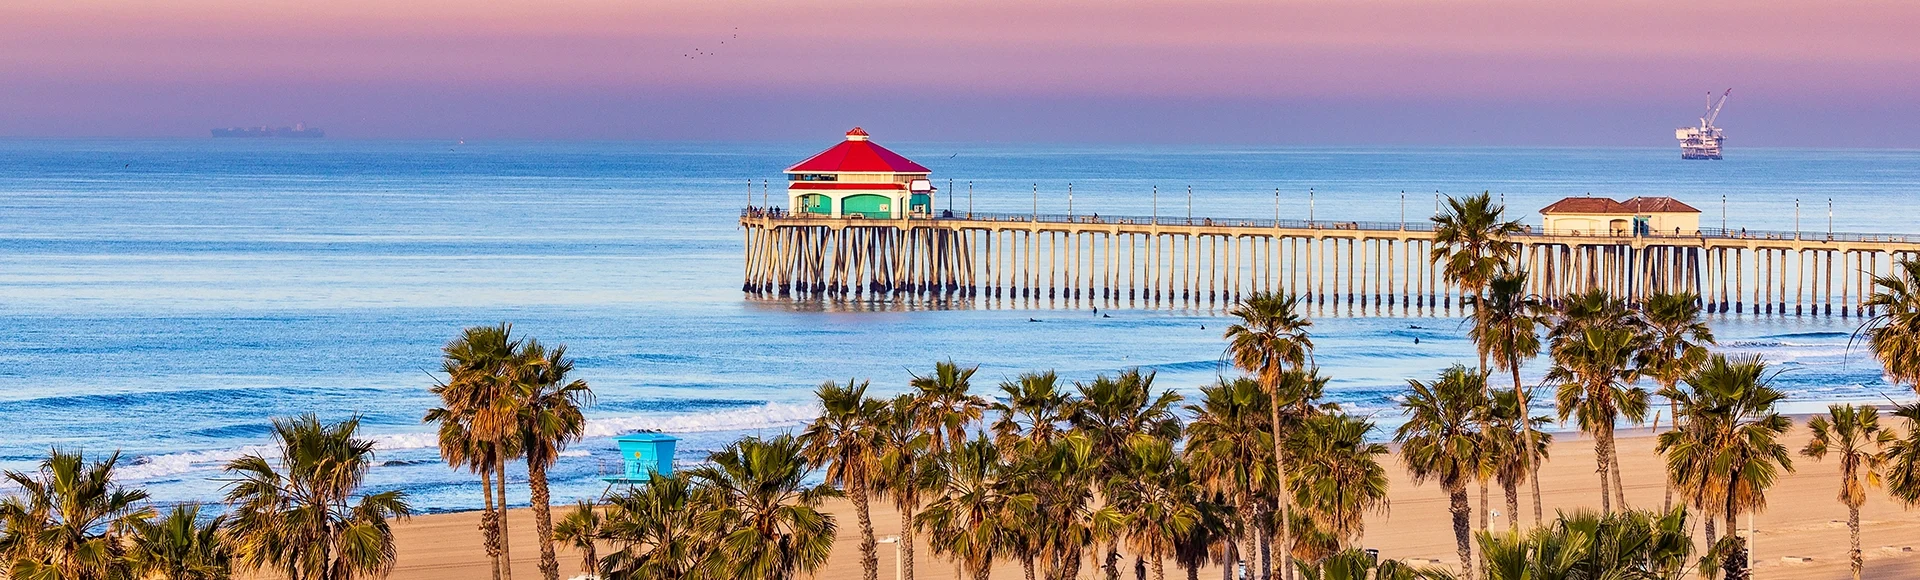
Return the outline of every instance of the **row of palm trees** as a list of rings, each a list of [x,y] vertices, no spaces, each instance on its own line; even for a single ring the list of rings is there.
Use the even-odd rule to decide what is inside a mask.
[[[147,493],[114,480],[118,454],[91,460],[81,453],[53,450],[34,472],[8,472],[5,477],[22,490],[0,500],[0,577],[18,580],[225,580],[243,571],[271,571],[292,580],[344,580],[384,576],[396,561],[391,523],[412,513],[402,491],[363,492],[364,476],[373,464],[373,443],[358,436],[358,419],[327,424],[309,415],[273,421],[274,455],[248,454],[227,463],[227,508],[222,516],[203,513],[199,505],[176,505],[163,512],[147,502]]]

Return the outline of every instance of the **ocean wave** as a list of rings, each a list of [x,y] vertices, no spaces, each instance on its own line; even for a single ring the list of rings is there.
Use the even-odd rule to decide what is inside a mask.
[[[642,430],[676,433],[721,432],[790,427],[802,424],[818,416],[819,407],[809,404],[767,403],[751,407],[707,412],[590,419],[585,428],[585,438],[604,438]],[[160,454],[135,457],[116,468],[116,476],[130,480],[151,480],[199,471],[218,470],[228,462],[249,454],[275,458],[278,451],[272,446],[263,444],[220,449]],[[366,438],[373,442],[376,451],[393,451],[436,448],[438,443],[436,432],[370,434]],[[382,466],[400,466],[435,462],[385,461]],[[591,456],[589,451],[577,449],[563,453],[563,457]]]

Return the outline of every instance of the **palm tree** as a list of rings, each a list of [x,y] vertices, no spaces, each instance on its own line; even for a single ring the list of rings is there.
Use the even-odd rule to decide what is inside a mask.
[[[1489,191],[1462,199],[1449,196],[1442,211],[1430,219],[1434,222],[1433,245],[1429,259],[1442,264],[1441,273],[1445,279],[1473,296],[1476,329],[1485,327],[1486,310],[1479,305],[1488,285],[1503,267],[1518,258],[1521,245],[1508,239],[1525,228],[1517,221],[1504,220],[1504,207],[1493,200]],[[1481,347],[1479,369],[1487,369],[1488,349]]]
[[[871,478],[875,493],[891,499],[902,523],[900,531],[900,577],[904,580],[914,580],[915,515],[922,502],[922,494],[934,485],[938,475],[929,452],[932,445],[932,435],[919,429],[914,422],[918,398],[911,394],[903,394],[892,399],[878,433],[880,452]]]
[[[600,528],[602,536],[618,548],[598,563],[594,570],[608,580],[678,580],[691,577],[706,560],[714,545],[714,538],[703,535],[696,509],[690,477],[684,472],[669,476],[654,472],[645,485],[612,494],[608,497],[609,507]]]
[[[1854,580],[1859,580],[1863,565],[1860,538],[1859,512],[1866,499],[1866,487],[1881,485],[1880,473],[1887,459],[1881,451],[1894,441],[1894,434],[1880,428],[1875,406],[1835,405],[1829,406],[1829,414],[1812,419],[1808,426],[1812,436],[1802,451],[1803,455],[1818,460],[1831,453],[1840,461],[1842,484],[1838,499],[1848,508],[1849,516],[1851,570]]]
[[[1906,506],[1920,505],[1920,403],[1896,405],[1892,414],[1903,419],[1905,435],[1896,435],[1896,439],[1888,444],[1884,453],[1886,460],[1883,466],[1883,478],[1885,486],[1892,497]]]
[[[231,552],[220,537],[225,521],[225,517],[202,518],[198,504],[177,506],[156,522],[141,522],[135,525],[136,531],[127,554],[131,575],[135,578],[158,580],[225,580],[231,576]]]
[[[581,570],[586,574],[598,575],[599,563],[597,552],[597,543],[601,537],[602,517],[592,501],[582,499],[564,515],[555,527],[552,537],[553,541],[566,543],[580,551],[582,558]]]
[[[1471,509],[1467,503],[1467,484],[1481,470],[1484,441],[1480,435],[1480,409],[1486,406],[1486,376],[1459,365],[1453,365],[1432,382],[1406,381],[1411,391],[1400,403],[1408,419],[1394,434],[1394,440],[1400,443],[1400,459],[1417,485],[1433,480],[1448,494],[1448,508],[1453,514],[1453,541],[1459,552],[1459,563],[1469,578],[1473,578],[1473,545],[1469,540],[1469,529],[1473,524]]]
[[[530,495],[541,552],[539,567],[545,580],[558,580],[559,567],[554,545],[550,492],[547,473],[568,445],[580,439],[585,429],[585,419],[580,407],[591,403],[593,396],[588,384],[582,380],[568,378],[574,364],[563,345],[548,349],[536,340],[527,340],[519,353],[524,373],[511,395],[517,399],[513,405],[518,425],[513,429],[519,436],[519,448],[527,464]]]
[[[937,452],[946,452],[964,443],[966,426],[981,419],[988,403],[980,397],[969,394],[970,379],[978,367],[961,368],[951,361],[937,362],[934,374],[925,377],[914,375],[909,384],[916,390],[915,423],[918,428],[928,432],[933,437],[932,448]]]
[[[1270,544],[1262,533],[1266,529],[1259,514],[1265,504],[1262,497],[1275,486],[1271,423],[1268,416],[1272,399],[1257,381],[1247,378],[1221,379],[1218,384],[1202,388],[1203,397],[1199,404],[1185,407],[1193,418],[1186,428],[1185,454],[1195,477],[1207,491],[1225,498],[1239,517],[1236,536],[1243,547],[1238,556],[1253,559]],[[1258,576],[1265,577],[1269,565],[1262,559]],[[1231,568],[1238,563],[1230,558],[1226,565]]]
[[[1106,466],[1105,458],[1093,456],[1093,440],[1085,434],[1069,432],[1055,437],[1051,443],[1043,445],[1024,439],[1016,442],[1010,473],[1018,475],[1011,479],[1008,491],[1015,496],[1031,496],[1035,507],[1030,510],[1010,510],[1003,521],[1008,538],[1007,545],[1030,571],[1029,559],[1039,559],[1040,569],[1048,580],[1077,579],[1086,548],[1096,541],[1097,532],[1105,532],[1095,520],[1094,495],[1095,480]]]
[[[959,448],[948,454],[944,479],[940,484],[941,495],[915,518],[915,524],[931,534],[934,553],[951,557],[967,577],[973,580],[987,580],[990,576],[991,566],[1005,542],[1005,523],[1011,519],[1010,512],[1031,511],[1035,504],[1033,496],[1014,492],[1008,477],[1009,466],[1003,460],[997,446],[983,436],[963,443]]]
[[[1123,468],[1105,486],[1111,491],[1107,505],[1100,509],[1096,518],[1122,531],[1134,549],[1149,561],[1154,580],[1165,580],[1164,560],[1173,555],[1173,547],[1194,528],[1202,517],[1199,506],[1201,489],[1191,478],[1175,453],[1172,440],[1143,434],[1136,434],[1127,440],[1122,458]]]
[[[1269,405],[1275,473],[1281,482],[1287,479],[1282,441],[1287,433],[1282,429],[1281,408],[1284,399],[1280,394],[1282,376],[1288,371],[1302,369],[1311,358],[1313,345],[1307,331],[1312,323],[1300,311],[1297,297],[1269,292],[1257,292],[1231,307],[1226,313],[1239,320],[1226,329],[1224,336],[1228,341],[1227,353],[1233,365],[1253,375],[1267,388],[1275,404]],[[1285,521],[1290,510],[1288,494],[1277,487],[1271,490],[1278,499],[1280,521]],[[1282,546],[1292,546],[1290,527],[1282,525]],[[1291,579],[1291,568],[1283,566],[1283,576]]]
[[[1707,346],[1715,343],[1710,327],[1700,318],[1701,308],[1697,294],[1683,293],[1655,293],[1644,303],[1641,316],[1647,332],[1646,344],[1637,356],[1636,366],[1659,384],[1658,394],[1669,399],[1669,416],[1679,421],[1679,407],[1673,396],[1680,381],[1706,361],[1708,354]],[[1673,489],[1669,484],[1666,489],[1663,509],[1671,508]]]
[[[1882,364],[1886,375],[1896,385],[1903,384],[1920,392],[1920,260],[1903,259],[1896,262],[1891,272],[1874,278],[1873,283],[1876,289],[1862,304],[1875,314],[1864,322],[1854,336],[1865,337],[1870,348]]]
[[[1331,534],[1342,548],[1357,543],[1366,529],[1366,514],[1387,511],[1387,469],[1380,465],[1379,456],[1387,454],[1387,446],[1367,441],[1374,428],[1373,421],[1340,413],[1315,416],[1307,420],[1288,442],[1289,455],[1295,462],[1288,487],[1293,490],[1293,504],[1313,520],[1314,526]]]
[[[1494,451],[1490,457],[1495,478],[1505,493],[1509,531],[1517,531],[1519,523],[1519,485],[1523,480],[1532,479],[1534,484],[1536,523],[1541,509],[1538,496],[1537,468],[1547,460],[1551,446],[1552,434],[1538,431],[1540,427],[1551,421],[1549,416],[1527,416],[1523,390],[1493,390],[1487,411],[1486,432],[1488,447]]]
[[[501,558],[503,537],[501,531],[504,520],[504,504],[497,506],[493,477],[501,454],[494,442],[481,439],[470,429],[471,413],[463,409],[459,411],[439,407],[428,410],[422,422],[437,423],[438,449],[441,456],[450,466],[467,469],[481,476],[484,506],[479,527],[483,533],[485,550],[491,560],[490,571],[495,580],[499,580],[506,565]],[[518,455],[517,447],[511,447],[504,455]],[[445,393],[443,386],[436,386],[434,391]]]
[[[1017,439],[1021,439],[1042,445],[1051,444],[1063,431],[1063,426],[1072,408],[1073,397],[1061,388],[1055,371],[1025,373],[1010,381],[1003,381],[1000,385],[1005,402],[996,401],[988,407],[999,415],[991,428],[997,443],[1005,445]]]
[[[1155,392],[1152,385],[1155,374],[1129,369],[1114,377],[1099,375],[1093,382],[1077,385],[1079,397],[1069,421],[1075,431],[1087,436],[1092,456],[1101,461],[1096,481],[1104,483],[1123,472],[1127,441],[1137,434],[1171,440],[1179,436],[1181,425],[1173,410],[1181,399],[1180,395],[1170,390]],[[1109,577],[1117,576],[1118,549],[1116,543],[1109,542],[1103,565]]]
[[[1629,578],[1655,580],[1680,580],[1688,575],[1687,563],[1693,551],[1683,508],[1661,513],[1631,510],[1605,515],[1589,512],[1563,513],[1556,522],[1535,528],[1530,532],[1482,533],[1479,538],[1488,580],[1556,580]]]
[[[1771,486],[1780,470],[1792,471],[1790,451],[1777,439],[1793,426],[1790,420],[1775,411],[1775,407],[1786,395],[1770,386],[1765,363],[1757,356],[1730,357],[1716,354],[1685,380],[1688,388],[1678,393],[1683,418],[1682,429],[1661,434],[1658,449],[1669,457],[1670,477],[1710,503],[1702,508],[1723,510],[1725,527],[1731,532],[1739,514],[1766,507],[1765,490]],[[1744,545],[1738,537],[1730,533],[1716,549],[1730,578],[1748,570]],[[1697,469],[1705,472],[1685,477],[1670,472],[1676,469]]]
[[[1406,422],[1395,432],[1395,440],[1402,444],[1401,457],[1416,485],[1436,480],[1448,495],[1458,553],[1462,569],[1469,578],[1474,577],[1470,538],[1471,517],[1466,485],[1482,471],[1485,442],[1479,430],[1481,409],[1486,406],[1485,375],[1455,364],[1440,375],[1432,384],[1409,379],[1410,391],[1400,404],[1406,415]]]
[[[785,434],[769,439],[754,437],[739,440],[709,456],[709,464],[690,470],[695,484],[701,488],[703,512],[695,517],[704,534],[715,539],[715,556],[706,560],[708,574],[718,577],[760,580],[788,580],[797,572],[810,574],[824,564],[830,552],[836,528],[833,516],[818,511],[819,502],[835,493],[830,486],[806,484],[809,472],[800,441]]]
[[[374,461],[373,442],[358,437],[358,418],[325,425],[312,413],[291,419],[275,419],[273,425],[277,462],[259,454],[247,454],[226,464],[225,470],[237,478],[229,482],[226,498],[231,510],[228,538],[240,567],[252,570],[272,568],[294,580],[350,580],[354,578],[383,576],[392,569],[396,557],[390,521],[411,515],[404,492],[396,490],[367,494],[360,493],[364,477]]]
[[[511,579],[509,536],[507,532],[506,463],[519,456],[521,439],[515,431],[519,425],[516,392],[522,388],[523,368],[522,341],[513,338],[510,323],[466,328],[443,348],[442,370],[447,376],[446,382],[436,384],[431,391],[441,399],[441,407],[430,410],[422,421],[439,424],[441,457],[454,467],[468,467],[480,474],[488,508],[481,521],[486,530],[486,548],[493,561],[493,579]]]
[[[114,467],[119,457],[118,452],[101,461],[89,462],[83,453],[54,450],[41,462],[37,473],[7,471],[6,478],[21,490],[0,500],[0,557],[4,557],[6,576],[19,580],[104,580],[125,576],[125,540],[154,515],[151,509],[136,505],[148,497],[143,490],[123,488],[114,481]]]
[[[878,580],[878,555],[869,508],[870,489],[869,482],[879,460],[883,424],[889,417],[887,403],[866,397],[867,382],[855,383],[850,379],[844,386],[830,381],[816,391],[822,406],[822,414],[807,426],[800,437],[804,456],[815,468],[825,468],[826,485],[839,487],[852,499],[861,533],[860,547],[865,580]]]
[[[1638,372],[1631,364],[1640,347],[1638,337],[1629,329],[1594,326],[1564,340],[1553,352],[1556,365],[1548,374],[1548,380],[1559,383],[1556,399],[1559,419],[1575,418],[1580,429],[1592,435],[1601,483],[1601,512],[1612,513],[1613,493],[1618,493],[1621,507],[1625,508],[1624,492],[1617,489],[1616,448],[1613,435],[1615,423],[1621,416],[1637,423],[1644,417],[1647,403],[1646,391],[1629,385]]]
[[[1545,307],[1537,297],[1526,292],[1527,274],[1523,271],[1506,269],[1491,279],[1481,300],[1476,303],[1477,323],[1469,335],[1485,358],[1490,358],[1494,364],[1510,373],[1519,409],[1532,409],[1532,389],[1522,384],[1520,370],[1523,364],[1539,355],[1542,347],[1538,329],[1546,325]],[[1544,522],[1543,508],[1537,475],[1539,466],[1531,454],[1523,454],[1519,458],[1517,475],[1531,481],[1535,522]],[[1522,441],[1537,442],[1539,438],[1531,421],[1521,421]],[[1515,512],[1515,506],[1509,506],[1510,515]]]

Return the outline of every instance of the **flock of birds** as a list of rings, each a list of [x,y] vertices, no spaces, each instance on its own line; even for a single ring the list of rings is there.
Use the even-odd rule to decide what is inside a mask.
[[[709,52],[697,47],[689,53],[683,53],[683,58],[694,59],[718,55],[716,52]],[[730,38],[737,40],[739,36],[737,26]],[[725,45],[727,41],[723,40],[718,44]]]

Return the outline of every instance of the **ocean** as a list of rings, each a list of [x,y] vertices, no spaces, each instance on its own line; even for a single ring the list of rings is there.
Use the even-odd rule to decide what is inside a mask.
[[[440,347],[466,326],[510,321],[520,335],[566,344],[595,393],[588,438],[572,447],[554,472],[556,502],[603,493],[600,473],[617,463],[610,436],[654,428],[682,436],[678,460],[692,463],[740,435],[786,431],[812,417],[811,393],[822,381],[871,380],[875,394],[895,394],[942,359],[980,367],[974,387],[985,395],[1021,371],[1051,369],[1074,381],[1134,366],[1158,372],[1158,384],[1191,394],[1221,376],[1223,313],[1216,309],[1113,310],[1103,319],[1084,309],[833,309],[813,304],[747,300],[740,291],[741,243],[737,209],[780,185],[782,169],[835,142],[831,134],[814,143],[653,143],[276,140],[0,140],[0,426],[0,469],[30,470],[50,447],[120,455],[122,477],[164,501],[218,501],[223,462],[267,446],[271,418],[313,412],[330,421],[357,416],[380,448],[370,487],[407,490],[416,506],[431,511],[477,508],[478,481],[441,463],[421,414],[430,407]],[[1724,162],[1681,161],[1673,148],[1301,148],[895,143],[877,140],[933,169],[942,207],[1025,212],[1064,213],[1070,183],[1076,213],[1201,215],[1305,218],[1310,204],[1318,219],[1421,220],[1431,215],[1435,195],[1492,191],[1527,222],[1538,224],[1537,209],[1565,195],[1669,195],[1703,209],[1702,225],[1789,229],[1821,230],[1831,201],[1834,231],[1920,233],[1901,208],[1920,200],[1920,150],[1731,149]],[[1315,320],[1316,360],[1334,380],[1328,397],[1391,428],[1395,398],[1406,382],[1474,358],[1458,318],[1329,318]],[[1796,412],[1816,411],[1830,402],[1906,398],[1850,340],[1858,318],[1713,315],[1723,350],[1765,355]]]

